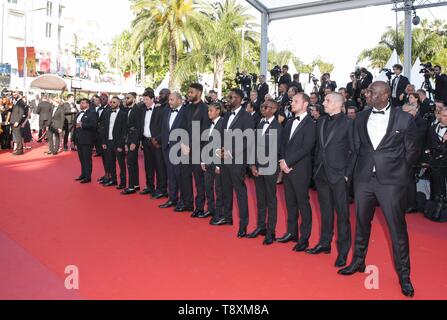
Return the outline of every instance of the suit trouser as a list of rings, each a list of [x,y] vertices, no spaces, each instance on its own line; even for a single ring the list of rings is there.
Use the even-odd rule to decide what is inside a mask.
[[[43,130],[46,130],[47,127],[49,127],[49,120],[44,120],[40,119],[39,124],[39,132],[38,136],[39,138],[42,137]]]
[[[345,257],[347,256],[351,246],[351,236],[350,213],[348,201],[348,184],[344,178],[340,179],[337,183],[332,184],[326,179],[326,175],[324,172],[324,167],[322,167],[315,180],[317,188],[321,215],[322,218],[321,233],[319,244],[326,247],[330,247],[331,245],[334,233],[334,208],[337,213],[337,227],[338,233],[337,246],[338,254]]]
[[[207,208],[210,213],[212,213],[213,217],[217,220],[223,217],[223,206],[222,183],[222,179],[221,174],[215,174],[215,166],[207,166],[204,173],[205,189],[207,204]]]
[[[447,170],[444,168],[434,168],[432,169],[431,182],[431,200],[435,199],[435,197],[439,197],[441,196],[446,197],[447,192],[446,191],[446,179],[447,173],[446,175]]]
[[[93,146],[89,145],[81,144],[82,145],[78,145],[77,151],[81,165],[81,176],[85,178],[86,179],[91,179],[92,169],[92,150]]]
[[[69,123],[65,118],[64,125],[64,135],[63,144],[65,149],[68,145],[69,136],[71,132],[72,132],[74,127],[72,123]],[[73,135],[72,137],[72,142],[73,140]]]
[[[48,129],[47,136],[48,140],[49,150],[51,153],[55,154],[58,152],[60,144],[60,135],[58,131],[54,129],[50,128]]]
[[[102,143],[101,135],[98,129],[95,135],[94,142],[94,143],[96,154],[103,154]],[[103,163],[104,165],[104,160]]]
[[[139,186],[139,176],[138,157],[138,153],[139,145],[137,144],[134,151],[130,151],[130,144],[128,144],[127,161],[128,174],[129,178],[129,182],[128,186],[129,188],[133,188]]]
[[[353,262],[358,262],[363,263],[366,257],[371,230],[371,222],[374,216],[377,203],[380,205],[385,217],[391,238],[395,268],[399,276],[404,279],[408,278],[410,274],[409,242],[405,217],[406,193],[406,187],[398,185],[385,185],[380,183],[374,175],[369,182],[357,182],[355,186],[355,199],[357,211],[356,236]]]
[[[194,181],[196,189],[195,206],[195,210],[203,210],[205,203],[205,197],[204,174],[200,164],[182,164],[181,167],[182,183],[181,188],[184,195],[184,205],[187,207],[193,207],[194,196],[193,193],[193,181],[192,177],[194,176]]]
[[[164,150],[163,154],[166,166],[168,182],[168,188],[169,200],[178,204],[179,205],[184,205],[182,200],[183,196],[180,191],[180,199],[179,194],[181,182],[181,164],[172,164],[169,159],[169,148],[168,150]]]
[[[12,131],[14,139],[15,142],[17,147],[16,150],[18,151],[22,151],[23,149],[23,141],[22,134],[20,129],[20,125],[17,127],[12,126]]]
[[[146,184],[148,189],[152,191],[159,193],[165,194],[167,190],[167,184],[166,169],[164,161],[162,152],[160,148],[156,148],[151,142],[150,138],[143,138],[143,147],[145,168],[146,180]],[[154,182],[155,178],[154,174],[156,174],[156,188]]]
[[[104,151],[104,155],[106,159],[106,171],[110,176],[112,181],[117,181],[116,166],[116,162],[117,158],[113,140],[107,140],[106,143],[107,148]]]
[[[239,209],[239,227],[242,229],[248,227],[249,219],[247,188],[245,182],[245,178],[246,166],[244,165],[234,164],[236,165],[222,165],[221,169],[223,198],[224,206],[224,218],[227,220],[232,221],[233,203],[233,190],[236,194],[238,207]]]
[[[258,216],[257,227],[262,229],[267,229],[267,234],[271,235],[275,235],[276,226],[277,222],[277,187],[276,183],[278,174],[269,175],[254,177],[254,179],[256,190],[257,210]],[[267,212],[268,210],[267,227],[266,226],[266,220]]]
[[[293,236],[298,238],[299,235],[299,243],[307,243],[310,236],[312,227],[312,210],[309,201],[309,192],[308,190],[311,176],[309,171],[308,173],[301,172],[297,173],[294,169],[291,173],[284,175],[284,186],[287,210],[288,214],[287,223],[287,229]],[[301,215],[300,233],[298,234],[298,215]]]
[[[417,195],[416,174],[421,170],[418,168],[416,169],[412,169],[409,178],[408,186],[407,187],[407,203],[406,207],[408,208],[412,208],[416,209],[417,207],[417,203],[416,199]]]
[[[122,186],[126,186],[127,173],[126,160],[126,154],[123,146],[123,150],[120,152],[118,152],[115,148],[115,152],[116,158],[117,159],[120,171],[120,185]]]

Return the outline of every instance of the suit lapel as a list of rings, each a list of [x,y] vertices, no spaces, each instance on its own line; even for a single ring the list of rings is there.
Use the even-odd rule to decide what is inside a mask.
[[[293,140],[297,134],[301,129],[301,128],[305,126],[307,121],[309,121],[308,117],[310,117],[307,115],[304,120],[300,122],[295,131],[289,140],[289,142]],[[293,127],[293,122],[291,124],[291,131]],[[291,120],[293,121],[295,120]]]
[[[323,118],[322,121],[320,131],[320,137],[321,145],[322,145],[324,149],[326,146],[324,139],[324,130],[327,119],[327,117]]]
[[[393,107],[390,106],[390,115],[388,124],[387,128],[386,133],[381,141],[378,146],[377,149],[379,149],[386,140],[386,139],[390,134],[394,125],[394,120],[396,113],[396,112]]]
[[[326,142],[325,141],[324,147],[325,147],[330,143],[333,138],[335,134],[336,128],[336,123],[342,119],[343,115],[340,115],[340,116],[336,118],[338,119],[332,120],[336,122],[334,125],[334,126],[331,131]]]
[[[240,117],[242,112],[243,112],[242,108],[238,113],[233,120],[229,129],[233,129],[233,128]]]
[[[366,138],[371,148],[374,148],[369,135],[367,126],[368,124],[369,118],[372,112],[372,109],[371,109],[367,111],[367,116],[365,116],[365,121],[363,125],[362,125],[364,132]]]

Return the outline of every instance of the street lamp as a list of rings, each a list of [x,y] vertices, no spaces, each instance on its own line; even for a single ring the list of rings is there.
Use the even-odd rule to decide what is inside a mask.
[[[30,10],[28,11],[26,6],[25,4],[24,13],[25,25],[24,44],[24,55],[23,74],[23,91],[26,91],[26,86],[27,68],[27,25],[28,13],[31,13],[47,9],[46,7],[35,9]]]

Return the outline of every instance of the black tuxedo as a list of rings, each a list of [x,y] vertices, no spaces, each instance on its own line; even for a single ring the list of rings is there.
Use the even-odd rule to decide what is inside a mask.
[[[48,126],[49,121],[51,116],[51,110],[52,106],[50,102],[46,101],[41,101],[38,105],[36,112],[39,116],[39,129],[40,127],[39,133],[39,137],[43,136],[42,135],[42,130],[45,130]]]
[[[202,149],[209,145],[209,154],[206,155],[210,158],[208,159],[202,159],[202,163],[205,164],[206,170],[204,174],[205,186],[205,191],[208,211],[213,214],[213,220],[217,221],[223,217],[223,206],[222,183],[222,174],[215,174],[216,167],[221,168],[221,160],[215,153],[216,149],[221,149],[222,145],[221,146],[220,132],[222,132],[222,127],[224,120],[222,116],[215,124],[213,130],[209,136],[209,140],[202,143]],[[210,123],[210,127],[208,130],[212,129]]]
[[[259,114],[261,113],[257,111],[252,114],[251,115],[251,116],[253,120],[253,128],[257,128],[262,118],[261,114]]]
[[[186,128],[190,138],[188,146],[190,147],[189,163],[182,163],[181,167],[182,181],[182,193],[185,207],[189,208],[193,208],[193,183],[192,178],[194,175],[195,189],[196,193],[195,202],[195,206],[196,210],[203,210],[205,203],[205,188],[204,173],[199,163],[200,161],[200,139],[201,135],[209,126],[208,105],[203,102],[196,104],[191,103],[184,107],[186,109],[185,120]],[[194,136],[192,130],[193,122],[200,125],[200,136]],[[199,157],[193,159],[194,155]]]
[[[284,83],[288,85],[292,82],[292,79],[290,74],[288,73],[284,73],[286,74],[281,75],[278,81],[279,86],[280,84],[284,84]]]
[[[141,108],[135,105],[127,110],[128,114],[126,126],[125,143],[128,148],[127,157],[127,163],[129,179],[128,188],[132,189],[139,186],[139,176],[138,157],[138,153],[142,132],[142,124],[141,120],[142,116]],[[129,150],[131,145],[136,145],[134,151]]]
[[[247,196],[247,190],[245,182],[246,165],[248,160],[248,153],[249,155],[247,140],[240,144],[232,143],[231,149],[228,144],[232,139],[233,130],[239,129],[243,132],[248,129],[254,129],[253,120],[250,114],[241,107],[239,111],[235,116],[227,131],[227,129],[232,112],[227,112],[224,117],[221,135],[223,139],[222,144],[228,153],[229,150],[233,158],[225,160],[221,171],[223,188],[224,210],[224,218],[229,221],[232,221],[233,201],[233,190],[236,193],[240,219],[239,223],[240,229],[247,229],[249,218]]]
[[[110,109],[109,105],[102,106],[102,105],[98,108],[97,112],[98,116],[98,126],[96,136],[95,146],[96,152],[97,154],[101,154],[101,157],[105,174],[107,173],[107,164],[105,152],[102,147],[102,140],[101,136],[102,128],[101,129],[102,120],[104,116],[106,111]]]
[[[298,238],[298,214],[300,214],[302,219],[299,236],[299,244],[307,243],[311,233],[312,223],[312,212],[309,200],[308,188],[312,174],[312,152],[314,148],[316,140],[316,126],[314,121],[308,114],[301,121],[290,139],[292,128],[295,118],[290,119],[287,123],[283,132],[280,153],[280,159],[284,160],[289,168],[293,170],[288,174],[284,174],[284,186],[287,210],[288,214],[287,225],[287,232]]]
[[[75,104],[71,104],[67,102],[63,104],[65,114],[64,129],[64,147],[67,148],[68,144],[69,134],[73,131],[75,123],[75,115],[78,113],[77,108]],[[72,109],[76,109],[76,111],[72,111]]]
[[[298,92],[304,92],[303,87],[302,89],[302,84],[300,82],[296,81],[292,81],[289,86],[289,88],[292,87],[296,87],[298,90]]]
[[[80,121],[81,127],[75,129],[75,139],[77,147],[77,150],[81,165],[81,176],[85,179],[91,179],[92,167],[92,148],[94,143],[97,127],[97,115],[95,111],[96,110],[88,109],[84,112],[82,111],[76,115],[75,121],[77,121],[78,117],[82,117]]]
[[[12,130],[17,147],[16,150],[18,151],[22,151],[23,149],[23,142],[21,129],[21,125],[25,122],[28,117],[28,112],[26,111],[27,109],[25,102],[21,99],[18,100],[18,101],[13,104],[13,109],[12,107],[10,122],[12,126]],[[18,127],[14,127],[14,123],[18,123]]]
[[[445,74],[441,74],[436,76],[435,77],[435,86],[434,93],[435,99],[440,100],[445,102],[443,103],[447,103],[447,75]]]
[[[107,146],[104,151],[106,162],[106,173],[110,175],[112,181],[117,183],[116,164],[117,160],[118,162],[120,170],[120,185],[125,186],[126,184],[126,172],[125,149],[125,139],[127,120],[127,111],[118,109],[116,111],[116,116],[112,132],[112,139],[109,139],[110,119],[113,112],[112,108],[109,108],[103,112],[101,119],[100,131],[102,144]],[[121,151],[117,151],[118,147]]]
[[[262,104],[265,100],[265,96],[269,93],[269,88],[268,84],[264,82],[264,83],[261,84],[261,83],[258,84],[256,89],[258,98],[258,99]]]
[[[345,177],[351,179],[355,161],[353,138],[353,123],[343,112],[331,117],[327,116],[320,117],[317,123],[317,142],[316,142],[314,179],[317,187],[322,220],[321,235],[319,244],[330,248],[334,232],[334,208],[337,212],[337,224],[338,236],[337,247],[339,255],[346,258],[351,246],[351,239],[350,216],[348,200],[348,182]]]
[[[142,124],[142,144],[143,148],[147,188],[152,192],[156,192],[158,194],[167,194],[167,177],[166,168],[163,157],[163,153],[161,149],[161,136],[162,124],[165,108],[161,106],[153,106],[151,111],[144,105],[142,109],[142,118],[141,116]],[[144,134],[145,128],[145,117],[150,113],[149,132],[151,134],[146,137]],[[156,188],[155,185],[155,173],[156,175]]]
[[[179,146],[180,140],[179,136],[176,140],[170,140],[170,134],[173,130],[180,129],[187,130],[187,117],[188,109],[183,106],[179,110],[171,128],[170,125],[170,120],[171,114],[176,113],[169,107],[164,110],[163,115],[161,134],[162,149],[167,172],[169,200],[179,205],[183,206],[183,195],[181,192],[179,198],[179,191],[181,191],[182,177],[181,168],[181,164],[175,164],[170,160],[169,156],[171,149],[175,146],[177,149],[176,157],[182,158],[181,154],[181,150]]]
[[[254,178],[256,191],[257,209],[257,226],[258,228],[267,230],[267,234],[271,236],[275,235],[277,219],[277,189],[276,187],[279,170],[278,159],[281,141],[281,135],[283,128],[274,117],[270,124],[265,122],[268,120],[261,120],[257,127],[256,141],[254,150],[255,154],[255,166],[260,174]],[[264,135],[261,134],[265,126],[268,126]],[[266,164],[265,160],[259,157],[265,157],[269,160]],[[276,153],[273,152],[276,147]],[[276,139],[274,139],[276,134]]]
[[[444,159],[443,158],[431,161],[432,170],[431,181],[431,198],[433,199],[440,196],[446,196],[446,182],[447,170],[443,166]],[[435,158],[442,154],[447,154],[447,143],[444,142],[440,132],[440,125],[434,125],[429,128],[427,136],[427,147]]]
[[[404,103],[403,99],[401,102],[400,97],[400,96],[405,93],[405,90],[408,84],[410,84],[408,78],[402,75],[400,75],[396,90],[396,97],[392,97],[392,105],[395,106],[402,106]],[[391,91],[393,92],[395,85],[396,81],[396,77],[392,80],[391,87]]]
[[[47,138],[48,136],[49,151],[55,154],[57,153],[59,148],[60,142],[60,133],[57,131],[63,129],[65,120],[65,110],[62,104],[59,106],[53,106],[51,110]]]
[[[417,159],[419,153],[417,143],[417,130],[412,116],[395,107],[390,106],[384,115],[373,114],[371,109],[361,112],[356,117],[354,128],[354,144],[357,161],[354,173],[354,184],[357,218],[354,258],[353,263],[364,263],[369,241],[372,221],[377,203],[382,207],[390,233],[392,242],[395,268],[401,279],[409,279],[410,271],[409,244],[405,217],[406,201],[406,192],[410,170]],[[375,150],[371,139],[370,133],[380,137],[383,132],[383,138]],[[388,123],[383,123],[384,132],[378,131],[376,123],[380,123],[380,117],[384,117],[384,122],[389,111],[389,118]],[[368,124],[375,125],[374,131],[368,132]]]

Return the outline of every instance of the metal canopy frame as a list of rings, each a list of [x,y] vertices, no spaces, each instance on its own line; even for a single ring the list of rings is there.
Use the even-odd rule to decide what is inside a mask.
[[[420,6],[416,6],[414,2],[421,2],[413,0],[317,0],[309,2],[304,2],[297,0],[291,0],[291,5],[270,8],[261,0],[245,0],[261,13],[261,64],[260,69],[262,74],[266,75],[267,71],[268,55],[268,26],[271,21],[312,15],[324,13],[333,12],[356,9],[372,6],[376,6],[393,4],[396,11],[405,11],[405,18],[404,69],[406,76],[410,78],[411,74],[412,26],[412,11],[416,8],[420,8],[424,7],[446,5],[446,1],[432,1],[424,0]]]

